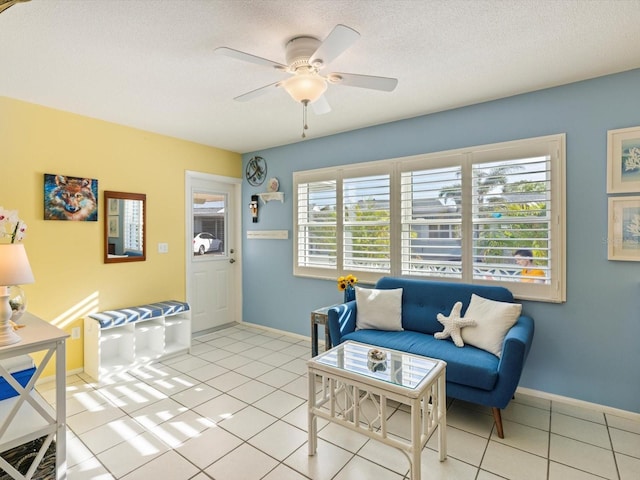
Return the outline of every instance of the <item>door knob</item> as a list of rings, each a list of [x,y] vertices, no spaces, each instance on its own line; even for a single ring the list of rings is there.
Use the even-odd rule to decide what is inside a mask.
[[[232,264],[236,262],[236,260],[232,258],[228,261]]]

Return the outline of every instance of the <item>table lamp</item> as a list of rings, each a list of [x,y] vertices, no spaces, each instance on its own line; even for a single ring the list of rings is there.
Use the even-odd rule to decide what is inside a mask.
[[[19,342],[20,338],[13,329],[10,322],[12,311],[9,301],[9,286],[33,283],[34,279],[26,253],[24,244],[0,244],[0,346],[10,345]]]

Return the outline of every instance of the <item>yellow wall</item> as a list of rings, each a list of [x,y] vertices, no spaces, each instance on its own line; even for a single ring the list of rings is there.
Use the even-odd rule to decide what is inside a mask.
[[[36,282],[23,287],[28,298],[28,311],[70,332],[72,327],[82,326],[81,317],[91,312],[169,299],[185,300],[185,200],[184,185],[185,169],[231,177],[241,177],[242,168],[239,154],[7,98],[0,96],[0,207],[18,211],[20,218],[29,225],[24,242]],[[103,241],[102,194],[104,190],[143,193],[147,196],[147,260],[142,263],[103,264]],[[95,222],[44,221],[43,178],[45,173],[59,174],[99,179],[99,220]],[[67,370],[74,370],[83,367],[83,338],[67,341]],[[157,254],[157,242],[169,243],[169,254]]]

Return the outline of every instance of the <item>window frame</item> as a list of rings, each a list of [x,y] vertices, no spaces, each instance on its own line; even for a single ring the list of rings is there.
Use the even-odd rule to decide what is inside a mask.
[[[350,273],[357,275],[361,284],[373,284],[382,276],[400,276],[420,279],[503,286],[507,288],[519,299],[559,303],[566,300],[566,136],[564,133],[464,148],[385,160],[303,171],[293,172],[293,237],[293,275],[334,280],[338,277]],[[473,278],[473,247],[470,233],[473,229],[472,214],[470,204],[472,196],[472,171],[475,164],[549,156],[550,229],[548,237],[550,241],[548,267],[550,281],[543,284]],[[461,227],[463,231],[461,248],[462,262],[462,278],[445,278],[435,275],[402,275],[402,174],[408,172],[457,166],[461,167],[462,211]],[[390,271],[382,273],[349,269],[344,269],[343,220],[343,179],[348,178],[366,177],[387,173],[390,178]],[[336,181],[336,262],[331,268],[316,268],[298,264],[299,247],[298,188],[306,183]]]

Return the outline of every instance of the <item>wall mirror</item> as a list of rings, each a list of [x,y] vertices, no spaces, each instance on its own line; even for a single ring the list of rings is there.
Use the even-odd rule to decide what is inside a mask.
[[[146,194],[140,194],[108,191],[104,191],[104,263],[117,263],[141,261],[146,261]]]

